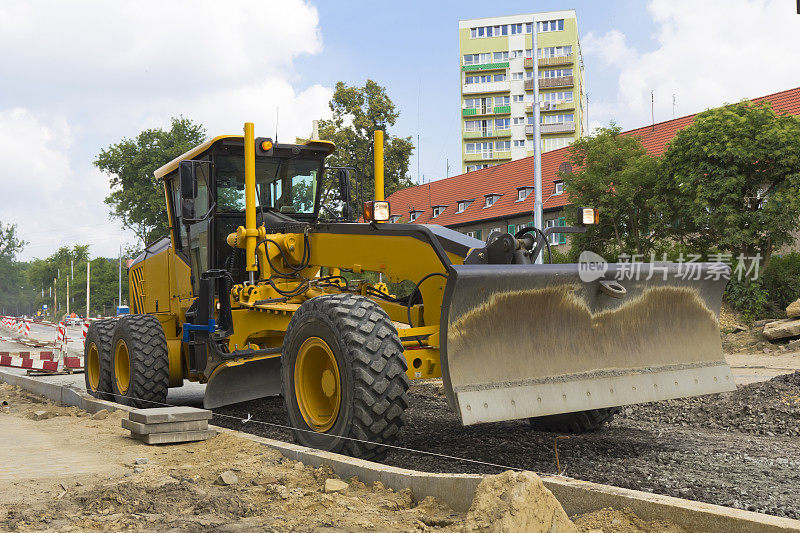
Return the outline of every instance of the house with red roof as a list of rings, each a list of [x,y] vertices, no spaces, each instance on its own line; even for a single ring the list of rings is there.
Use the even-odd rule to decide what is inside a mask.
[[[492,230],[514,233],[521,228],[532,224],[534,199],[533,182],[533,156],[499,165],[396,191],[387,198],[391,207],[392,222],[407,222],[441,225],[484,240]],[[545,227],[564,225],[564,209],[571,204],[559,174],[571,171],[568,147],[542,153],[542,185],[543,215]],[[661,155],[677,132],[694,122],[694,114],[623,132],[623,134],[638,136],[650,155]],[[752,99],[753,102],[770,101],[774,110],[800,115],[800,87]],[[552,234],[551,245],[567,244],[567,234]]]

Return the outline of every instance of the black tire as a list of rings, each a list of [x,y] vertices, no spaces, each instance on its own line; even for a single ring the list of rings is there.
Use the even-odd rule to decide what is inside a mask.
[[[531,418],[529,420],[532,427],[538,430],[562,433],[583,433],[596,431],[600,429],[605,425],[611,422],[615,415],[621,410],[618,406],[611,408],[605,408]]]
[[[284,339],[281,362],[282,393],[296,441],[302,445],[366,459],[380,459],[387,453],[388,449],[380,445],[395,442],[404,423],[403,414],[408,406],[409,381],[406,374],[407,366],[397,331],[386,313],[373,301],[365,297],[348,294],[315,297],[303,303],[292,317]],[[295,372],[299,351],[304,342],[315,337],[324,340],[335,358],[340,380],[340,402],[333,426],[323,432],[312,428],[300,409],[295,382]]]
[[[116,319],[105,319],[91,322],[88,329],[84,349],[84,372],[86,389],[89,394],[99,399],[111,399],[112,385],[111,350]],[[96,369],[92,360],[96,355],[98,359]],[[91,382],[96,380],[96,386]]]
[[[161,324],[155,316],[149,315],[134,314],[125,316],[119,319],[113,335],[111,358],[111,378],[114,401],[137,408],[149,408],[162,407],[166,403],[169,380],[169,364],[167,343]],[[127,357],[123,356],[123,348],[127,353]],[[124,378],[127,371],[127,387]]]

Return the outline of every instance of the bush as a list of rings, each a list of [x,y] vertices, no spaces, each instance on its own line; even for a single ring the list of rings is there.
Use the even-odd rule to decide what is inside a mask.
[[[783,256],[773,256],[762,275],[762,285],[771,304],[782,311],[791,303],[800,297],[800,253],[793,252]]]
[[[738,280],[734,277],[728,283],[725,292],[724,298],[734,309],[742,313],[744,319],[749,322],[761,318],[767,314],[768,304],[768,300],[767,291],[762,287],[763,279],[753,280]]]

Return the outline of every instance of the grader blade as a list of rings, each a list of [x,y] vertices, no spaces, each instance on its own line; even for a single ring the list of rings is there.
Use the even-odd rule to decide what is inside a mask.
[[[631,274],[631,265],[610,264],[602,278],[585,283],[579,276],[579,265],[452,265],[442,305],[441,346],[442,377],[448,401],[465,425],[548,415],[735,390],[734,380],[723,356],[718,326],[718,315],[726,279],[720,276],[719,265],[695,264],[690,276],[682,276],[677,264],[638,264],[635,278],[615,281],[619,274]]]

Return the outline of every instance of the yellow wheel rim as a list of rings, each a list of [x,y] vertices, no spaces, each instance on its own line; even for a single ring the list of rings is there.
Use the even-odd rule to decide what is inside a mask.
[[[92,391],[97,391],[99,387],[100,375],[100,369],[99,354],[95,344],[91,342],[88,352],[88,357],[86,363],[86,370],[90,386]]]
[[[126,343],[120,339],[115,348],[114,370],[117,387],[120,393],[124,395],[128,390],[130,382],[130,361],[128,349]]]
[[[334,355],[328,344],[322,339],[318,337],[310,337],[304,341],[299,350],[295,364],[294,379],[295,394],[300,412],[309,427],[318,432],[326,432],[335,424],[339,411],[341,400],[341,385],[339,369]]]

